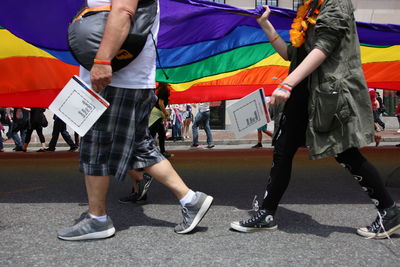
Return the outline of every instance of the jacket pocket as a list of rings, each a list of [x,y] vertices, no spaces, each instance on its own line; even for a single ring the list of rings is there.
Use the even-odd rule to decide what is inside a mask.
[[[349,104],[346,97],[345,93],[343,89],[334,90],[327,92],[316,92],[315,115],[313,121],[313,125],[314,129],[318,132],[325,133],[342,126],[350,119],[351,114]]]

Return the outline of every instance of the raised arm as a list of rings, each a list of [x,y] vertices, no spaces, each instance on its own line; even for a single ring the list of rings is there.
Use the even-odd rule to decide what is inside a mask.
[[[287,45],[285,41],[281,38],[269,20],[269,16],[271,12],[268,6],[264,4],[265,11],[258,19],[257,17],[257,21],[267,36],[270,42],[274,48],[278,53],[284,60],[288,60]]]

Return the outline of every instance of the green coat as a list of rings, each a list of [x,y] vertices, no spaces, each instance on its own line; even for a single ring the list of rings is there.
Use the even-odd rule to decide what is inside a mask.
[[[368,90],[361,65],[359,43],[354,15],[354,8],[350,0],[325,0],[321,8],[316,25],[312,25],[307,32],[304,47],[307,53],[316,48],[320,49],[327,55],[327,59],[310,75],[308,87],[310,93],[308,105],[309,117],[306,138],[306,144],[309,149],[311,159],[317,159],[330,156],[334,156],[352,147],[361,147],[373,142],[374,133],[372,112]],[[296,62],[297,48],[290,46],[288,48],[288,56],[291,63],[290,71],[300,63]],[[278,119],[282,114],[283,108],[279,107],[280,113]],[[276,122],[279,125],[279,118]]]

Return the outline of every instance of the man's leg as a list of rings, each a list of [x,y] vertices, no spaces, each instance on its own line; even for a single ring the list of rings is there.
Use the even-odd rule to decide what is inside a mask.
[[[73,226],[58,231],[58,238],[65,240],[74,241],[92,239],[100,239],[109,237],[114,235],[115,231],[111,218],[106,215],[106,201],[109,185],[109,176],[95,176],[85,175],[85,181],[89,204],[89,208],[88,212],[83,219]]]
[[[203,118],[204,124],[204,129],[206,133],[207,138],[208,148],[210,148],[214,147],[213,143],[213,139],[211,130],[210,125],[210,112],[208,111],[206,112],[203,113],[204,120]]]
[[[199,111],[196,115],[195,120],[192,126],[192,130],[193,140],[192,146],[198,146],[198,134],[199,126],[201,118],[201,115]]]
[[[176,172],[168,160],[162,160],[162,161],[151,166],[145,168],[146,172],[147,172],[159,182],[166,186],[167,188],[171,190],[174,195],[179,199],[182,199],[189,191],[189,189],[178,174]]]
[[[183,234],[191,232],[200,222],[208,211],[213,201],[213,197],[207,195],[201,192],[194,192],[188,188],[181,178],[176,172],[168,160],[165,159],[157,163],[144,169],[158,181],[167,187],[180,201],[182,208],[183,222],[177,225],[174,229],[176,233]]]
[[[89,204],[89,213],[96,216],[101,216],[106,215],[106,200],[109,187],[109,176],[95,176],[85,175],[85,181],[88,198]]]

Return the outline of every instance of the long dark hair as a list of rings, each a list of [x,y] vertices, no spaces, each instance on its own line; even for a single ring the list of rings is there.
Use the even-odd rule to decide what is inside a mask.
[[[164,94],[168,96],[169,98],[170,94],[170,91],[169,84],[164,82],[159,82],[157,87],[156,90],[157,94],[161,94],[165,95]]]

